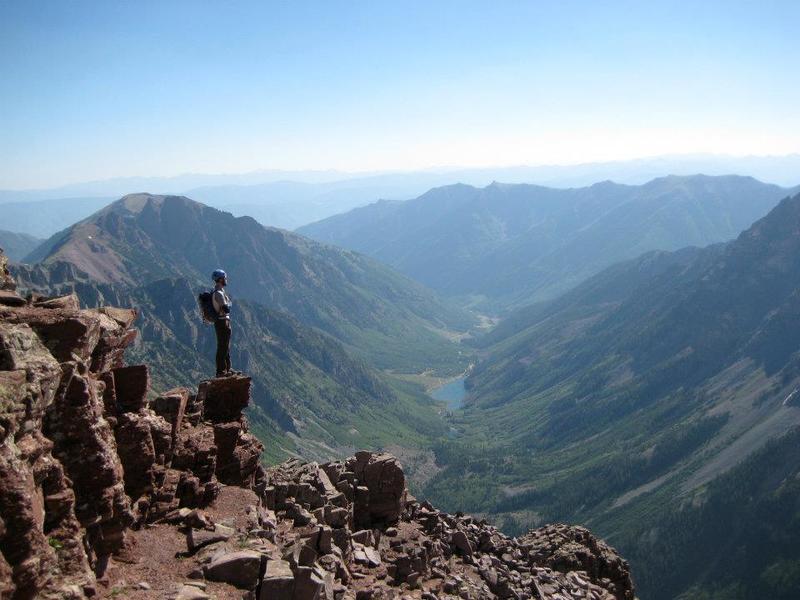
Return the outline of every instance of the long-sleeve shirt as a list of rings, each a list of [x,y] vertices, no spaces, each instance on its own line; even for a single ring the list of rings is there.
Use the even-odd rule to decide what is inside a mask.
[[[230,319],[230,310],[232,304],[230,298],[224,290],[223,288],[219,287],[214,290],[212,297],[213,306],[217,314],[217,319]]]

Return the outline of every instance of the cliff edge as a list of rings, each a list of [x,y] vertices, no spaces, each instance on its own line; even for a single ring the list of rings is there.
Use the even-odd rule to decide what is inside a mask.
[[[76,296],[20,298],[0,253],[0,599],[116,597],[134,598],[290,600],[496,598],[577,598],[633,600],[634,591],[627,563],[611,548],[582,528],[555,524],[511,539],[483,520],[443,513],[409,495],[401,465],[389,454],[361,452],[345,460],[321,464],[292,460],[265,470],[260,463],[262,444],[250,433],[243,412],[250,400],[250,378],[239,376],[202,381],[195,392],[181,387],[158,395],[150,391],[147,366],[123,364],[124,349],[135,340],[135,310],[111,308],[81,310]]]

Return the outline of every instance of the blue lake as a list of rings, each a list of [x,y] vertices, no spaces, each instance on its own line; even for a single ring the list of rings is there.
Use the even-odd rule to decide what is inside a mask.
[[[431,396],[436,400],[446,402],[448,409],[452,410],[461,409],[466,394],[465,383],[465,377],[460,377],[442,386],[431,391]]]

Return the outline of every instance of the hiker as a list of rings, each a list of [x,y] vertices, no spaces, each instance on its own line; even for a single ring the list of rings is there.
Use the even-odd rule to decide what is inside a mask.
[[[212,296],[212,302],[216,317],[214,324],[217,341],[216,360],[216,378],[231,374],[230,348],[231,336],[231,324],[230,319],[231,301],[224,289],[227,284],[227,277],[225,271],[218,269],[213,272],[212,276],[215,286]]]

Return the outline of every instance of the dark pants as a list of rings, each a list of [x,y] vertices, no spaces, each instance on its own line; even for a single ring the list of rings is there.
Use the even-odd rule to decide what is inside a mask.
[[[231,370],[230,352],[231,330],[230,319],[217,319],[215,322],[215,329],[217,340],[216,363],[216,376],[221,376],[227,371]]]

